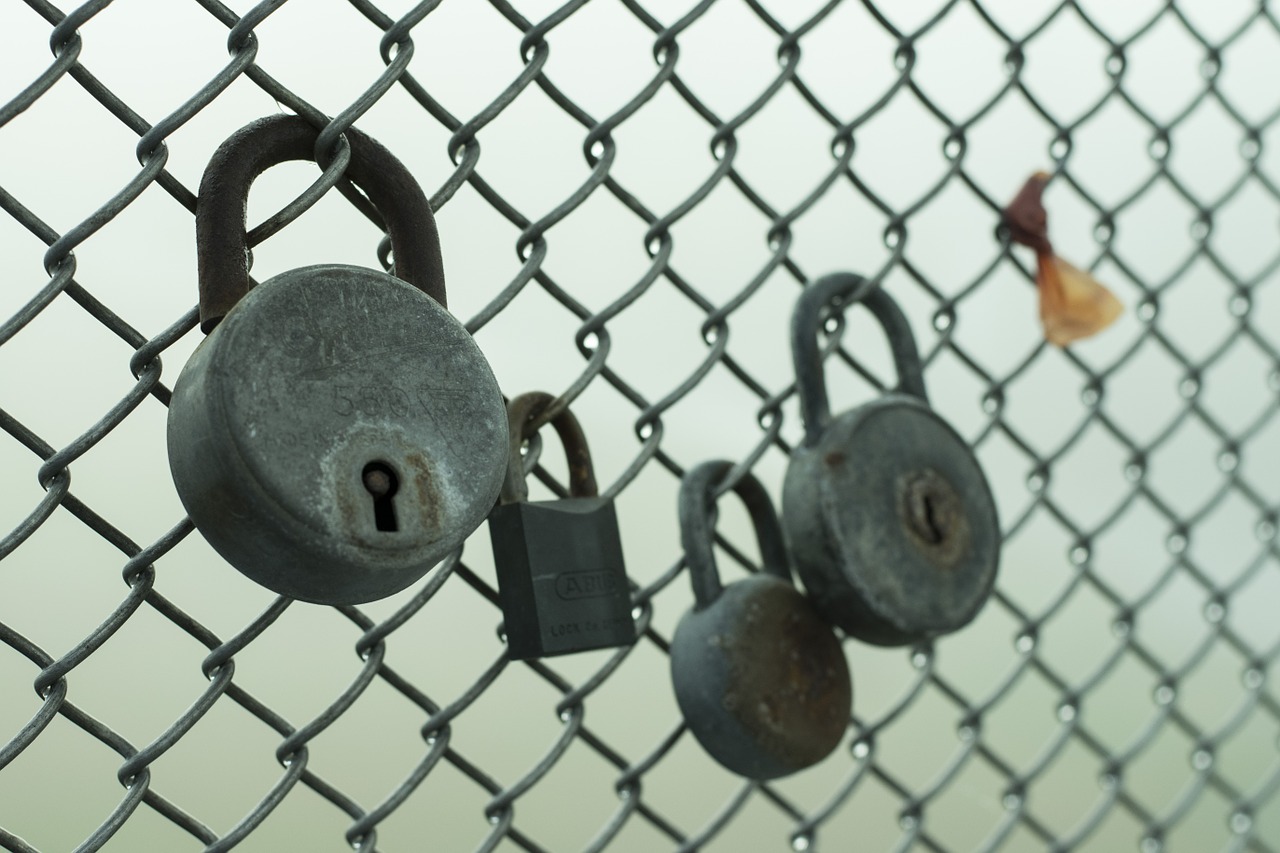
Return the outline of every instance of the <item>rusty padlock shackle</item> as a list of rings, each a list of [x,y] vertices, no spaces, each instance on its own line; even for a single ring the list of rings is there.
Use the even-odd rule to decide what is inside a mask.
[[[718,599],[723,589],[714,554],[714,526],[712,512],[716,504],[712,493],[735,464],[721,459],[702,463],[687,473],[683,479],[678,498],[678,512],[681,536],[695,597],[695,612],[709,606]],[[791,583],[791,571],[780,524],[772,502],[760,481],[748,471],[731,488],[741,499],[748,510],[755,532],[764,573]]]
[[[254,121],[233,134],[215,150],[200,183],[196,217],[201,330],[208,334],[250,289],[246,224],[247,195],[252,182],[268,168],[289,160],[314,160],[314,147],[320,132],[300,116],[276,115]],[[387,148],[353,127],[344,131],[352,152],[345,176],[362,190],[385,221],[392,245],[396,277],[413,285],[447,308],[442,258],[436,225],[430,205],[413,175]]]
[[[809,284],[802,292],[793,311],[791,332],[794,367],[804,430],[804,445],[811,446],[817,444],[824,429],[832,418],[825,382],[823,361],[817,338],[823,311],[839,299],[844,307],[856,302],[868,308],[884,330],[890,345],[901,392],[912,395],[927,403],[928,399],[919,354],[909,322],[897,304],[881,286],[872,284],[862,276],[851,273],[835,273],[824,276]]]
[[[501,504],[527,501],[528,489],[521,461],[521,446],[534,434],[526,429],[529,424],[557,400],[555,396],[545,392],[529,392],[512,399],[507,406],[510,441],[510,451],[507,473],[498,499]],[[572,497],[598,497],[598,489],[587,440],[576,417],[566,407],[550,421],[563,444],[569,469],[569,490]]]

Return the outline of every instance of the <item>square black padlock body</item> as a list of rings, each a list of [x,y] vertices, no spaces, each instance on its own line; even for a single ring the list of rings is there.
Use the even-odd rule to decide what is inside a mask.
[[[635,640],[635,628],[615,509],[612,500],[601,498],[575,498],[551,501],[510,503],[497,506],[488,518],[510,658],[520,660],[632,644]]]

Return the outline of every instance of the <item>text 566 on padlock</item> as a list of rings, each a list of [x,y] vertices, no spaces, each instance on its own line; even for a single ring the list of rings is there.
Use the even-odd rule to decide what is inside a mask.
[[[318,132],[299,117],[275,116],[252,123],[228,138],[212,157],[201,182],[197,213],[201,327],[207,334],[175,384],[168,420],[168,449],[175,487],[194,524],[219,553],[238,570],[274,592],[327,604],[366,602],[402,590],[458,546],[484,519],[500,488],[506,465],[507,429],[501,394],[487,362],[469,333],[447,310],[438,238],[429,204],[411,175],[388,150],[355,129],[345,131],[352,152],[346,176],[363,190],[388,225],[397,276],[354,266],[327,264],[286,271],[250,289],[244,216],[248,187],[258,174],[281,161],[311,159]]]
[[[488,519],[510,658],[520,660],[630,644],[635,641],[635,627],[615,508],[612,499],[599,497],[588,445],[577,419],[566,407],[550,421],[563,445],[569,468],[569,499],[529,502],[520,449],[529,437],[528,425],[556,400],[551,394],[533,392],[516,397],[509,405],[510,461],[498,504]]]
[[[983,471],[966,442],[928,405],[918,353],[908,322],[894,301],[880,288],[871,288],[862,277],[848,273],[825,276],[806,287],[795,308],[791,332],[796,375],[805,435],[802,445],[794,449],[784,484],[782,508],[784,529],[796,567],[816,606],[828,620],[862,640],[883,645],[908,644],[959,629],[975,616],[991,592],[996,575],[1001,537],[994,502]],[[817,336],[824,309],[860,300],[888,335],[901,388],[835,417],[830,412]]]
[[[761,557],[762,571],[725,586],[721,582],[713,552],[715,507],[714,492],[734,465],[726,461],[711,461],[690,470],[682,481],[679,498],[681,537],[695,598],[694,608],[682,617],[671,643],[670,657],[673,688],[686,725],[706,751],[725,768],[751,779],[773,779],[816,764],[835,749],[849,725],[852,695],[851,678],[842,648],[832,629],[793,585],[778,519],[764,487],[748,472],[733,487],[750,513]]]

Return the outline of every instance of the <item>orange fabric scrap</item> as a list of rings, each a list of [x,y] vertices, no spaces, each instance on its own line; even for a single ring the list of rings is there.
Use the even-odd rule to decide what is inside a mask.
[[[1048,237],[1047,215],[1042,203],[1042,191],[1049,178],[1048,173],[1038,172],[1030,177],[1002,214],[1012,241],[1031,248],[1036,252],[1037,262],[1036,282],[1039,294],[1039,311],[1045,338],[1048,342],[1061,347],[1093,335],[1111,325],[1124,310],[1120,301],[1088,272],[1079,269],[1058,256],[1054,251]]]
[[[1110,291],[1087,272],[1075,267],[1052,252],[1043,252],[1037,254],[1039,303],[1039,312],[1046,340],[1060,347],[1093,335],[1111,325],[1123,311],[1123,305]]]

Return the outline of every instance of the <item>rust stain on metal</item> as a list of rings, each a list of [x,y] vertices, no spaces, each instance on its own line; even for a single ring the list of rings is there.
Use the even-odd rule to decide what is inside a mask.
[[[442,524],[441,513],[442,500],[429,460],[425,454],[420,451],[415,451],[407,454],[404,459],[408,484],[417,500],[415,510],[424,530],[429,532],[433,539],[438,535]]]
[[[800,768],[822,759],[838,744],[846,729],[850,713],[852,688],[848,667],[838,640],[800,593],[788,585],[780,584],[761,590],[752,602],[759,605],[752,620],[741,620],[725,644],[735,692],[724,697],[723,705],[765,751],[786,766]]]

